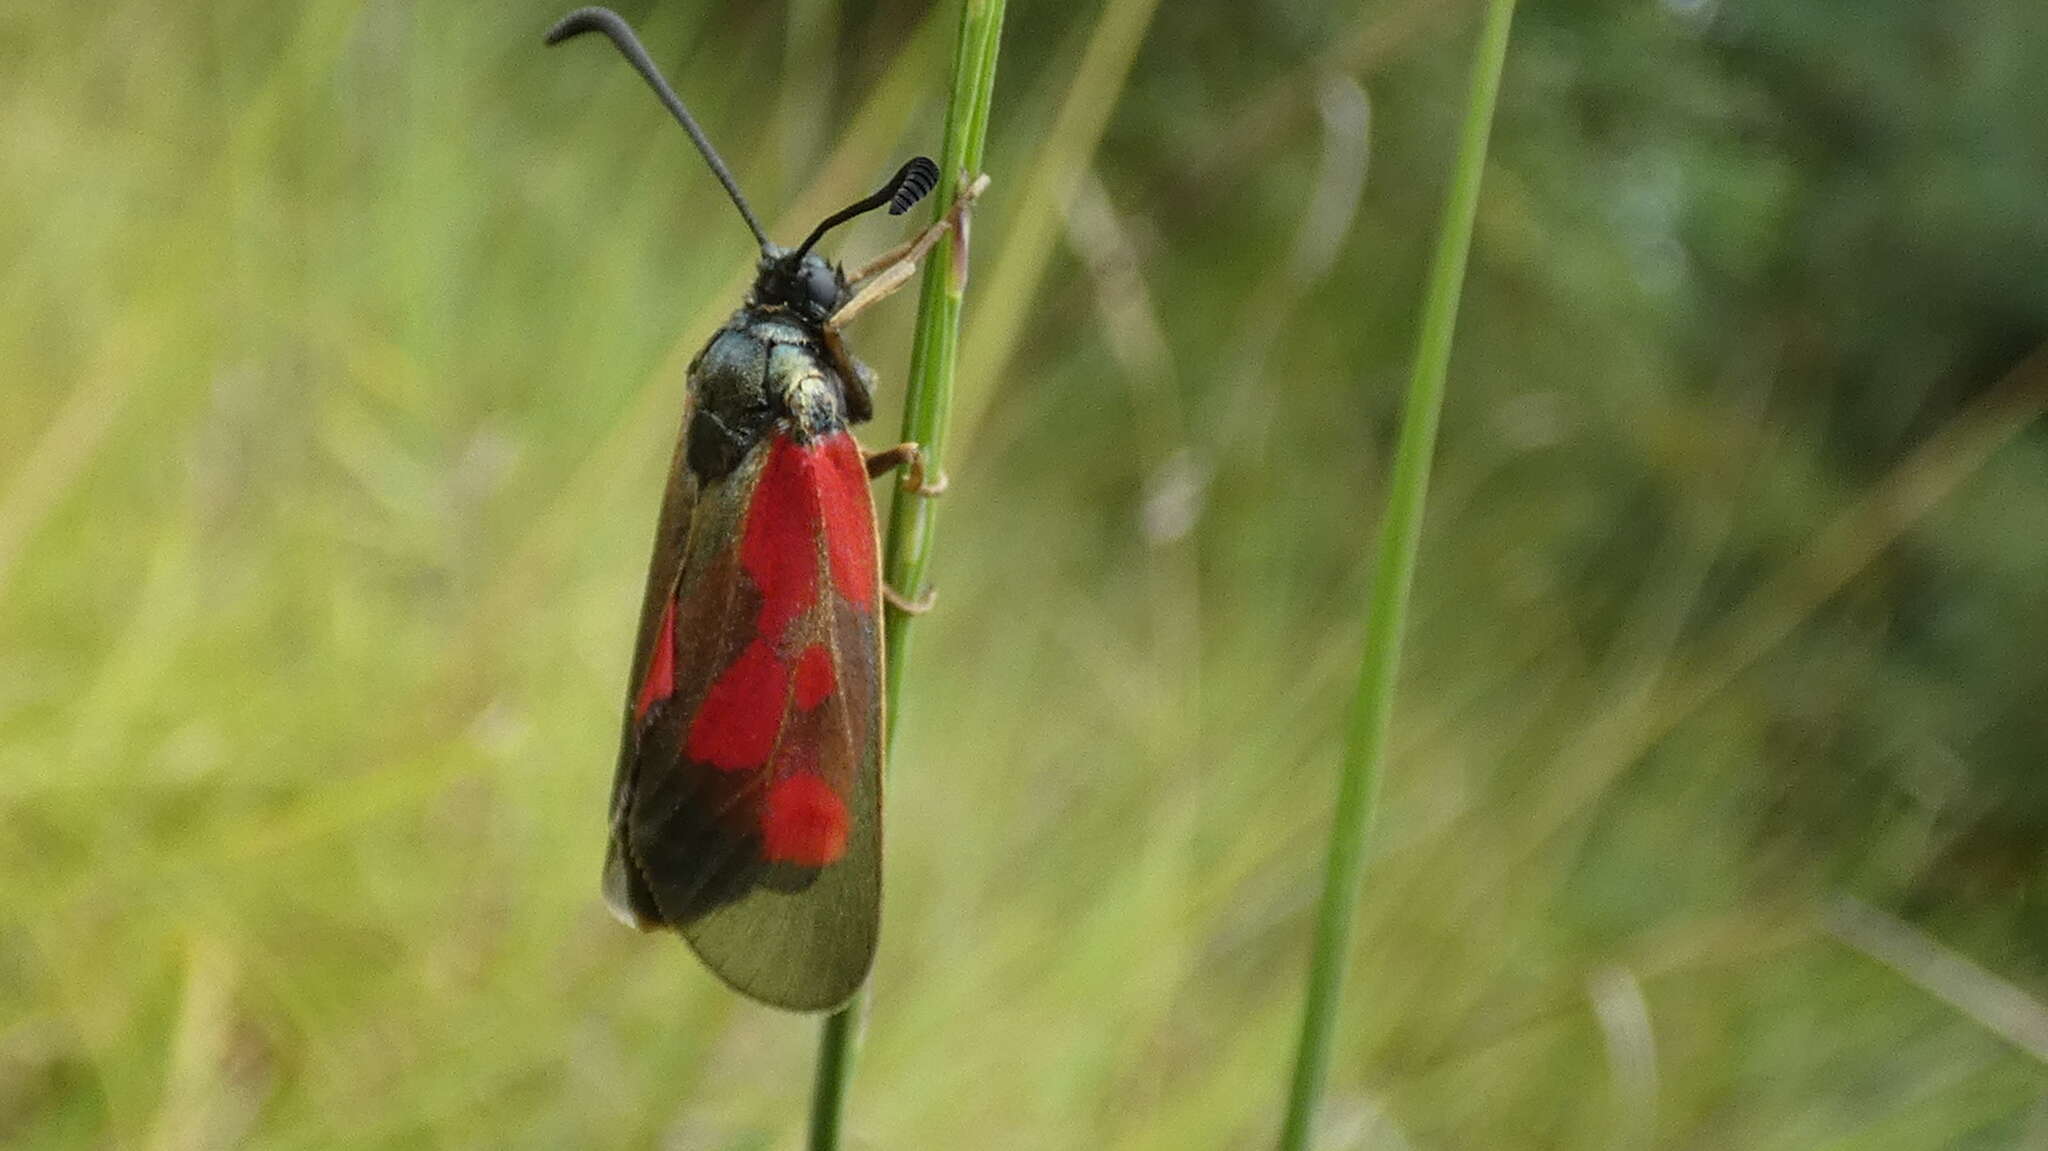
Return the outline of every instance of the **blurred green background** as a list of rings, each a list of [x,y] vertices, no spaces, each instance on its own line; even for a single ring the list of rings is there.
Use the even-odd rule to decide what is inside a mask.
[[[0,7],[0,1134],[6,1147],[795,1147],[816,1026],[736,1000],[676,942],[616,927],[596,886],[625,663],[686,360],[739,298],[750,242],[682,135],[608,49],[539,46],[560,5],[145,3]],[[2048,1148],[2048,358],[2048,7],[2035,0],[1526,0],[1518,17],[1458,339],[1380,828],[1360,920],[1323,1145],[1332,1148]],[[940,608],[920,625],[890,789],[885,938],[848,1122],[858,1148],[1243,1148],[1271,1140],[1287,1070],[1382,481],[1475,26],[1475,5],[1441,0],[1016,3],[1000,72],[939,549]],[[785,242],[938,138],[956,10],[950,2],[623,4]],[[888,408],[866,439],[891,442],[913,304],[902,299],[859,324]],[[901,234],[885,217],[837,237],[851,262]]]

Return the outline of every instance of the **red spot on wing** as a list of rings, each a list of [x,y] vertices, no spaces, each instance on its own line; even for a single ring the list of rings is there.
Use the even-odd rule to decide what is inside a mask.
[[[777,654],[793,646],[791,631],[820,607],[820,542],[832,587],[855,607],[872,607],[877,585],[875,530],[864,460],[854,438],[842,431],[803,446],[784,434],[774,437],[749,500],[739,552],[740,565],[761,599],[755,635],[739,656],[713,682],[691,722],[685,752],[690,759],[733,771],[764,767],[775,748],[792,696],[799,712],[813,712],[839,688],[831,651],[822,644],[808,644],[792,664]],[[815,856],[829,842],[831,859],[844,847],[845,805],[811,769],[786,767],[770,795],[793,779],[812,778],[831,802],[805,800],[799,783],[781,833],[765,830],[775,820],[772,798],[764,813],[764,835],[783,834],[793,860]],[[672,692],[673,656],[657,650],[649,675],[659,663]]]
[[[792,622],[804,614],[817,595],[816,539],[823,532],[832,583],[844,598],[861,609],[874,604],[877,581],[876,532],[864,458],[852,436],[841,431],[804,447],[784,435],[774,438],[748,509],[741,550],[741,564],[763,599],[757,624],[762,633],[778,641]]]
[[[691,723],[686,750],[687,758],[725,770],[739,770],[764,766],[772,752],[784,713],[790,672],[765,639],[757,637],[712,684]]]
[[[852,435],[840,432],[821,441],[823,459],[819,468],[819,492],[832,580],[842,596],[859,608],[868,608],[874,603],[877,579],[876,529],[865,461]]]
[[[764,797],[761,816],[762,852],[767,861],[791,863],[813,868],[822,867],[839,859],[845,851],[849,825],[846,805],[828,783],[815,772],[801,771],[783,777],[770,786]]]
[[[799,658],[795,671],[794,698],[798,708],[805,711],[814,709],[832,694],[837,682],[830,653],[823,645],[814,643],[807,647]]]
[[[748,509],[740,553],[741,565],[763,599],[757,624],[762,635],[774,642],[813,602],[816,592],[817,568],[815,539],[821,519],[817,486],[811,455],[785,436],[774,437]]]
[[[674,626],[675,604],[671,596],[666,603],[658,625],[654,646],[635,704],[635,721],[642,720],[652,704],[667,700],[674,692]]]

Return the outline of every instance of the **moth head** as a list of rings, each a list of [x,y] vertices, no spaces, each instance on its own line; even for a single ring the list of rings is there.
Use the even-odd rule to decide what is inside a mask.
[[[771,244],[763,250],[751,296],[754,303],[784,307],[811,321],[821,322],[837,310],[848,294],[844,272],[816,253],[787,251]]]

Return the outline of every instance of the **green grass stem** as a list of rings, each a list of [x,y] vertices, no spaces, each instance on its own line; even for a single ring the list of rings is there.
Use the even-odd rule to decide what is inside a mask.
[[[1457,313],[1472,236],[1491,123],[1509,38],[1515,0],[1490,0],[1479,39],[1455,165],[1435,249],[1394,462],[1369,605],[1361,672],[1349,721],[1316,935],[1309,969],[1302,1027],[1280,1147],[1284,1151],[1307,1151],[1325,1079],[1353,922],[1380,783],[1403,633]]]
[[[901,439],[921,445],[928,477],[943,475],[943,447],[951,409],[961,310],[965,290],[964,259],[956,271],[956,237],[948,234],[930,251],[924,267],[912,355],[907,375]],[[1004,0],[964,0],[941,157],[942,192],[980,173],[1005,6]],[[845,1098],[860,1030],[864,997],[858,997],[823,1024],[813,1095],[809,1146],[814,1151],[835,1151],[839,1146]],[[927,586],[935,538],[936,509],[929,496],[896,488],[884,549],[884,572],[889,585],[913,597]],[[903,683],[913,616],[891,606],[885,617],[886,762],[894,762],[897,725],[904,709]],[[952,208],[952,195],[933,196],[936,220]]]

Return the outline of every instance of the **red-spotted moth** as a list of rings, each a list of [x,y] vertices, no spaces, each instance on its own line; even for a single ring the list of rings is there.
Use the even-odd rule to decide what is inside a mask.
[[[911,159],[882,189],[827,218],[793,251],[769,242],[723,162],[622,19],[602,8],[571,12],[546,35],[549,45],[591,30],[605,34],[643,76],[700,149],[761,246],[756,280],[744,303],[689,365],[679,438],[660,515],[630,677],[621,751],[611,796],[603,891],[614,912],[634,927],[678,930],[717,975],[747,996],[789,1010],[833,1009],[856,993],[871,966],[878,932],[883,705],[881,667],[883,585],[869,479],[904,465],[908,485],[927,492],[915,444],[866,456],[849,430],[872,416],[873,374],[845,350],[839,331],[854,315],[908,281],[919,258],[963,212],[965,203],[915,239],[851,275],[811,250],[828,229],[881,206],[899,215],[936,186],[938,168],[926,157]]]

